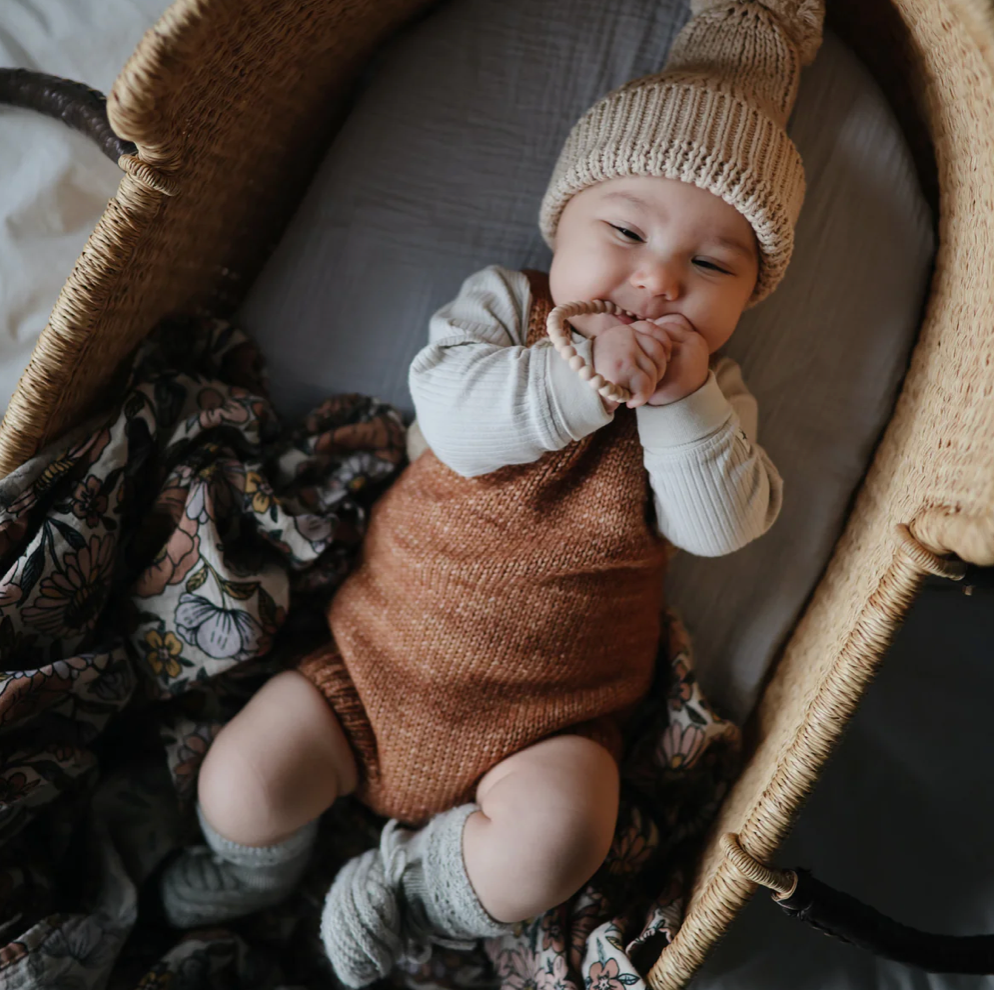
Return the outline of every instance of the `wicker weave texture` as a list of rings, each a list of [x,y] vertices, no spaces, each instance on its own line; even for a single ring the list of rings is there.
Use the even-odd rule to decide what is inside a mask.
[[[173,312],[229,312],[242,296],[285,225],[341,115],[349,85],[378,43],[425,0],[377,0],[373,3],[320,0],[177,0],[145,36],[117,79],[108,100],[109,119],[118,134],[138,144],[138,157],[121,163],[127,172],[63,289],[0,426],[0,477],[6,474],[88,412],[109,405],[119,385],[116,372],[138,342],[164,316]]]
[[[717,837],[738,832],[743,850],[758,860],[770,861],[850,716],[926,572],[937,563],[923,548],[954,551],[969,561],[994,563],[994,154],[994,39],[986,0],[828,0],[830,16],[858,25],[859,49],[889,94],[909,135],[927,192],[939,208],[939,254],[923,327],[897,408],[828,569],[788,644],[756,717],[756,751],[726,803],[704,854],[684,925],[649,976],[654,988],[683,986],[755,887],[727,861]],[[232,309],[274,243],[339,116],[348,84],[378,42],[425,0],[178,0],[141,44],[116,83],[108,105],[115,130],[138,145],[139,159],[122,163],[128,173],[69,278],[0,428],[0,474],[7,472],[113,394],[115,370],[147,331],[167,312]],[[919,113],[928,126],[920,133],[912,128]],[[897,527],[910,522],[915,542]]]
[[[989,30],[982,17],[966,17],[945,0],[901,0],[897,5],[906,26],[916,66],[916,81],[936,156],[940,194],[939,251],[924,323],[897,407],[829,566],[787,647],[756,714],[756,750],[723,807],[705,850],[685,922],[649,978],[655,988],[683,987],[755,887],[730,865],[719,841],[724,832],[738,832],[743,848],[758,861],[770,861],[862,696],[930,564],[929,555],[903,537],[897,526],[908,522],[919,544],[982,564],[994,563],[994,175],[994,81]]]

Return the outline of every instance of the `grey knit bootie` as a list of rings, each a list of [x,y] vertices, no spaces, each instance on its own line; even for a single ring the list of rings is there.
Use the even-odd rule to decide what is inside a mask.
[[[224,838],[206,821],[198,802],[197,813],[207,845],[188,848],[164,870],[160,883],[161,900],[167,918],[174,927],[188,928],[227,921],[278,903],[290,894],[305,871],[317,834],[317,820],[309,823],[280,843],[264,847],[245,846]]]
[[[454,948],[470,948],[479,937],[492,937],[509,933],[514,926],[496,921],[484,909],[470,883],[463,861],[462,836],[466,818],[479,808],[473,803],[437,815],[418,833],[400,828],[394,819],[384,827],[379,847],[350,860],[339,871],[327,895],[321,919],[321,936],[328,958],[342,983],[357,989],[387,975],[398,961],[425,962],[430,956],[432,943]]]

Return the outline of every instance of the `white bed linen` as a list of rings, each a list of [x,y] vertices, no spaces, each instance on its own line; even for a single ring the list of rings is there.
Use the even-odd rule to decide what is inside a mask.
[[[62,287],[88,237],[116,189],[122,172],[89,141],[58,121],[35,112],[0,106],[0,389],[0,411],[5,409]],[[106,94],[120,69],[144,33],[167,6],[167,0],[1,0],[0,5],[0,64],[6,67],[31,69],[83,82]]]

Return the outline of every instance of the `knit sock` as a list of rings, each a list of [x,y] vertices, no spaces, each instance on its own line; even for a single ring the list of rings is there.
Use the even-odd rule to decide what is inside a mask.
[[[161,899],[167,919],[174,927],[188,928],[230,920],[277,903],[287,897],[303,875],[316,839],[317,820],[308,823],[280,843],[264,847],[249,847],[224,838],[207,822],[198,803],[197,814],[207,845],[188,848],[164,870],[160,884]]]
[[[326,899],[321,922],[321,936],[329,959],[342,983],[357,989],[387,975],[401,958],[423,963],[430,955],[432,942],[454,948],[470,947],[479,937],[503,935],[514,927],[494,920],[484,909],[470,883],[463,860],[462,835],[466,818],[479,808],[471,803],[435,816],[419,833],[399,828],[393,820],[383,830],[380,846],[348,861],[336,877]]]

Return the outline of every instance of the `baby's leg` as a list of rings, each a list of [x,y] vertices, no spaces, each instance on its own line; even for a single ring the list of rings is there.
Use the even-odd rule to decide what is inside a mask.
[[[349,861],[338,874],[326,899],[320,929],[326,952],[341,982],[359,989],[385,975],[409,949],[442,937],[453,945],[508,933],[512,923],[534,916],[568,899],[597,870],[609,851],[617,816],[619,786],[617,765],[605,748],[579,735],[550,738],[506,759],[484,776],[477,789],[477,800],[438,814],[419,832],[402,829],[393,821],[385,828],[379,846]]]
[[[297,671],[285,671],[269,680],[217,737],[206,755],[198,780],[198,814],[207,845],[188,849],[164,871],[160,888],[167,918],[178,927],[218,923],[278,902],[289,894],[306,868],[316,835],[317,817],[340,795],[350,793],[357,784],[357,767],[341,727],[322,693]]]
[[[619,798],[619,774],[616,762],[603,746],[585,737],[564,735],[546,739],[502,761],[485,775],[478,786],[476,797],[480,810],[467,817],[463,835],[463,853],[467,874],[483,907],[496,921],[515,922],[536,916],[571,897],[598,870],[610,849],[617,818]]]
[[[357,785],[357,768],[343,730],[325,697],[307,678],[292,669],[272,677],[221,731],[207,753],[199,775],[198,795],[203,815],[215,830],[229,840],[248,846],[268,846],[280,841],[323,813],[338,796],[351,793]]]

